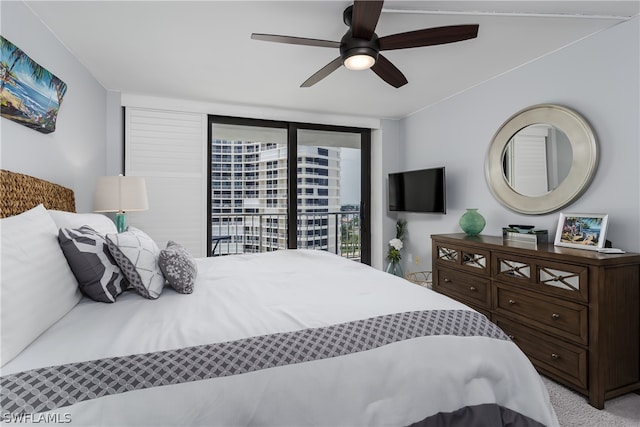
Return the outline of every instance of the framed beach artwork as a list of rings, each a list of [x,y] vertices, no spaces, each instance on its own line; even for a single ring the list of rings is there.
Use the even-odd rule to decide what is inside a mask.
[[[0,76],[1,116],[43,133],[50,133],[55,131],[57,117],[60,106],[68,86],[61,80],[32,59],[23,51],[0,35]]]
[[[560,214],[554,245],[581,249],[596,250],[603,249],[606,241],[606,233],[608,221],[608,215],[604,214],[568,214],[560,213]]]

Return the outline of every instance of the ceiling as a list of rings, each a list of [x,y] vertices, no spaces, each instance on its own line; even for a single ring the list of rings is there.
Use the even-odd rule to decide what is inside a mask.
[[[192,100],[382,118],[401,118],[597,32],[636,16],[640,11],[640,1],[392,1],[386,1],[376,31],[379,36],[431,27],[476,23],[480,25],[477,39],[444,45],[389,51],[383,54],[406,75],[409,83],[398,89],[392,88],[371,71],[350,71],[342,67],[311,88],[300,88],[300,84],[319,69],[340,55],[337,49],[264,42],[250,39],[251,32],[276,34],[339,41],[347,29],[342,20],[342,12],[351,2],[341,1],[25,1],[29,7],[106,89],[120,92]]]

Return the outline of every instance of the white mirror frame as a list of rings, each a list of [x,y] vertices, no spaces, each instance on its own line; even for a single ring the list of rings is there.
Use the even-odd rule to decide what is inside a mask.
[[[544,214],[558,210],[566,206],[578,198],[587,188],[594,176],[597,168],[599,154],[598,145],[594,132],[586,120],[576,112],[561,106],[550,104],[542,104],[526,108],[511,116],[499,129],[494,136],[488,150],[485,161],[485,177],[492,193],[497,200],[511,210],[526,214]],[[504,152],[508,143],[515,134],[522,129],[533,124],[546,124],[554,126],[564,132],[570,140],[573,156],[571,167],[567,177],[553,190],[541,196],[526,196],[514,191],[505,178],[502,165]]]

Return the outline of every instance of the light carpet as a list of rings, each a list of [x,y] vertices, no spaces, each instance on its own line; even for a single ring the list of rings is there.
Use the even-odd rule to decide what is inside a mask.
[[[543,381],[548,389],[551,401],[559,420],[561,427],[640,427],[640,395],[631,393],[606,401],[604,410],[599,410],[589,405],[585,396],[578,394],[547,378],[542,376]]]

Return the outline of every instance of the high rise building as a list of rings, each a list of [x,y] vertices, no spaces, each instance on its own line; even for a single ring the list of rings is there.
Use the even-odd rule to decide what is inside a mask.
[[[217,253],[226,254],[270,251],[287,248],[287,150],[284,144],[214,139],[212,143],[211,172],[211,210],[212,238],[224,238],[219,241]],[[338,220],[330,216],[340,211],[340,148],[300,145],[298,149],[297,168],[297,207],[298,247],[321,249],[337,252],[335,247],[340,243]]]

